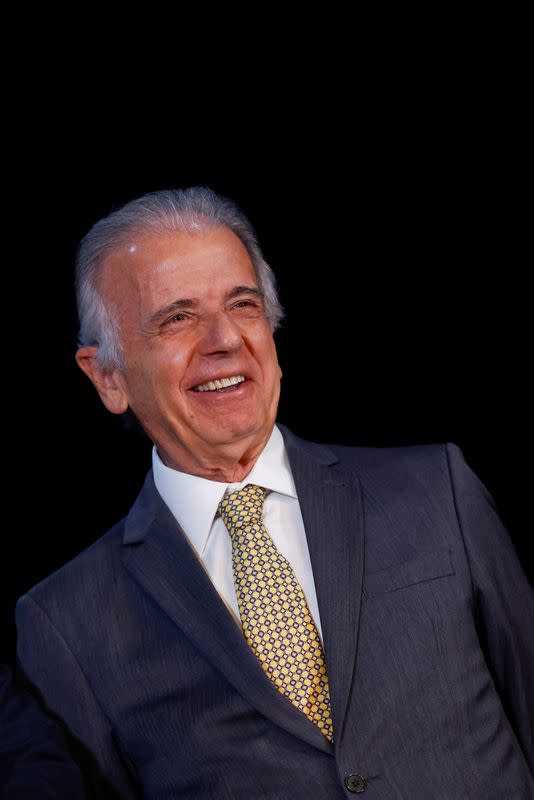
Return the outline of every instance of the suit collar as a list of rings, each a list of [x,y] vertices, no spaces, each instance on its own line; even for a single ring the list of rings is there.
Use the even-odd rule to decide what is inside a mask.
[[[157,492],[151,471],[139,496],[126,519],[124,539],[124,565],[133,577],[158,603],[198,648],[259,711],[277,724],[325,752],[331,752],[332,748],[316,727],[281,695],[267,678],[180,528]],[[279,426],[284,438],[299,499],[307,536],[322,624],[333,711],[335,745],[339,746],[355,662],[363,568],[363,529],[359,484],[355,476],[341,469],[337,457],[328,446],[304,442],[283,426]]]
[[[201,558],[204,557],[206,548],[218,510],[218,506],[226,491],[234,491],[242,488],[249,483],[257,484],[273,492],[296,498],[296,491],[281,432],[275,425],[267,443],[247,476],[239,483],[230,484],[182,472],[164,465],[154,447],[152,453],[153,476],[156,489],[182,529],[187,532],[188,539]]]
[[[153,470],[149,470],[142,489],[127,516],[125,522],[124,544],[133,544],[142,542],[145,538],[152,522],[165,506],[155,486]],[[277,423],[278,428],[282,434],[294,476],[296,466],[293,464],[291,454],[300,463],[299,455],[301,452],[305,460],[309,459],[321,466],[335,465],[339,460],[331,448],[326,445],[309,442],[298,437],[294,434],[284,425]]]
[[[197,648],[258,711],[279,726],[327,753],[332,752],[332,746],[314,725],[283,696],[268,679],[259,662],[247,644],[241,630],[219,596],[201,563],[174,518],[157,493],[150,472],[144,486],[126,521],[123,555],[124,566],[134,579],[156,602]]]
[[[284,428],[283,433],[296,485],[307,537],[323,631],[325,656],[329,678],[336,748],[340,745],[356,660],[364,561],[364,530],[362,494],[359,480],[356,474],[342,467],[336,454],[327,445],[319,445],[303,441]]]
[[[339,463],[339,459],[330,446],[323,444],[316,443],[300,438],[284,425],[277,422],[277,426],[281,432],[288,452],[295,455],[301,453],[319,465],[324,466],[328,466]]]

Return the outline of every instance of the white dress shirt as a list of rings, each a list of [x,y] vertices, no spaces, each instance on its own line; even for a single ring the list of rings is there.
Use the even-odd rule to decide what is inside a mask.
[[[240,619],[232,569],[232,550],[231,539],[222,519],[217,513],[219,503],[225,494],[251,483],[259,485],[269,490],[264,505],[264,523],[275,545],[291,565],[302,588],[322,640],[322,631],[311,563],[300,507],[282,435],[275,426],[270,439],[247,477],[240,483],[226,484],[174,470],[163,464],[154,446],[153,451],[153,474],[157,490],[184,532],[218,592],[239,623]]]

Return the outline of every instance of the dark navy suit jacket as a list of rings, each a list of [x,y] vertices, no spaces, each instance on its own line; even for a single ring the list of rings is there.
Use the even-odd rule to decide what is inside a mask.
[[[533,594],[487,493],[453,445],[387,449],[348,448],[309,444],[283,430],[305,525],[319,605],[331,691],[334,726],[333,745],[272,686],[158,492],[150,474],[129,516],[74,560],[18,601],[18,656],[24,672],[93,760],[95,779],[114,787],[119,797],[180,798],[299,800],[341,800],[362,789],[369,800],[531,800],[534,796],[534,681]]]
[[[82,800],[86,796],[83,787],[82,776],[68,749],[67,744],[59,725],[44,714],[37,702],[27,691],[12,686],[11,673],[7,666],[0,664],[0,798],[7,800]]]

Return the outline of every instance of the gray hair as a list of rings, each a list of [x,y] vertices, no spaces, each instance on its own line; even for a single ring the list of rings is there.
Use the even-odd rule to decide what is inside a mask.
[[[80,326],[79,335],[79,346],[95,346],[99,348],[98,360],[101,367],[122,369],[122,349],[118,319],[110,307],[105,305],[97,286],[98,271],[104,259],[134,232],[161,233],[172,231],[195,231],[199,229],[223,227],[232,231],[242,242],[251,260],[263,299],[266,318],[274,332],[283,317],[283,311],[278,298],[274,274],[262,255],[255,231],[248,219],[233,201],[217,194],[207,187],[191,187],[186,189],[166,190],[149,193],[122,206],[97,222],[80,242],[76,259],[76,294]]]

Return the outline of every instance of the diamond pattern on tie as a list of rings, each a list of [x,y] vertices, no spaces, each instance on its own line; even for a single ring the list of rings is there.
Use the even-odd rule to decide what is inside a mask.
[[[248,484],[242,489],[225,496],[219,505],[219,511],[232,539],[232,555],[234,578],[243,632],[247,641],[270,679],[284,695],[314,723],[330,741],[333,737],[329,690],[322,644],[302,590],[289,563],[276,548],[262,520],[263,506],[267,491],[259,486]]]

